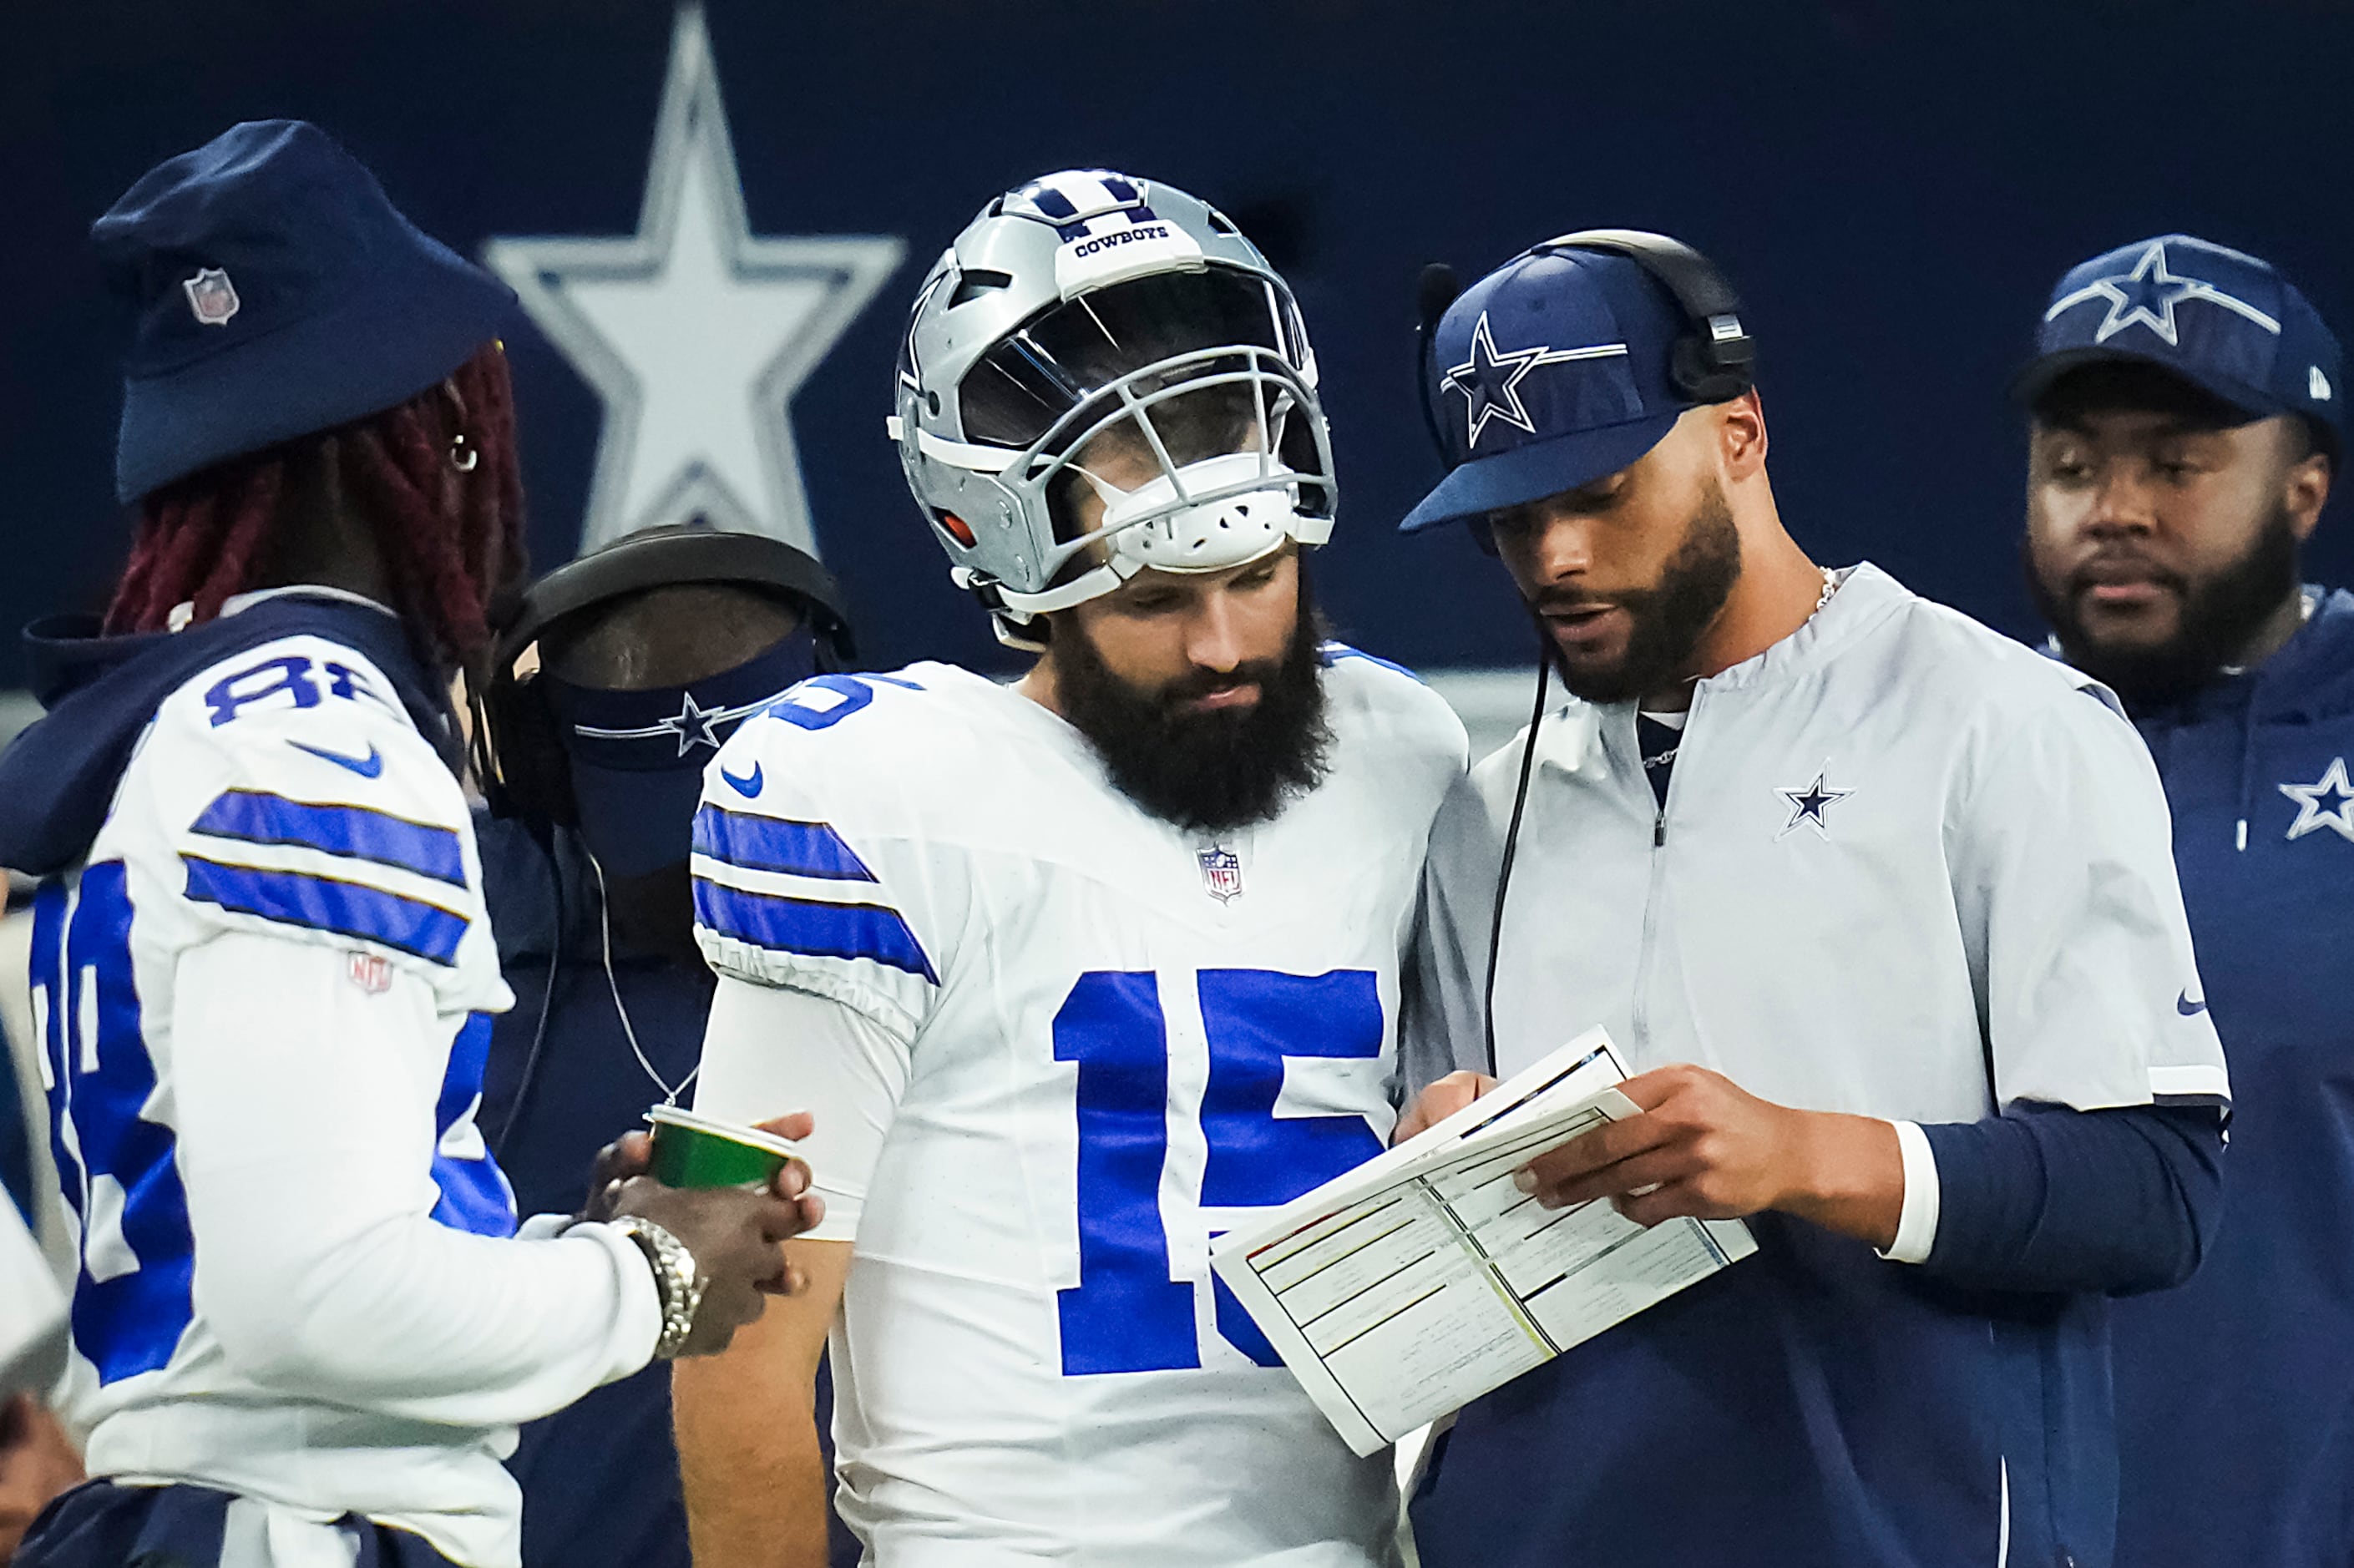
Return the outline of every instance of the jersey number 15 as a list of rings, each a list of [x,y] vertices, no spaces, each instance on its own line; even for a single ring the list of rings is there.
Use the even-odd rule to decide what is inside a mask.
[[[1053,1021],[1055,1057],[1077,1064],[1077,1220],[1080,1284],[1058,1294],[1063,1367],[1066,1375],[1199,1368],[1193,1284],[1173,1279],[1160,1192],[1168,1150],[1169,1054],[1157,978],[1151,971],[1091,971],[1081,976]],[[1207,1152],[1200,1202],[1204,1209],[1278,1205],[1379,1154],[1381,1139],[1362,1115],[1276,1116],[1288,1057],[1377,1058],[1384,1035],[1376,974],[1368,970],[1339,970],[1314,976],[1247,969],[1203,969],[1196,980],[1210,1065],[1200,1115]],[[1217,1331],[1261,1366],[1280,1362],[1233,1296],[1214,1279]]]

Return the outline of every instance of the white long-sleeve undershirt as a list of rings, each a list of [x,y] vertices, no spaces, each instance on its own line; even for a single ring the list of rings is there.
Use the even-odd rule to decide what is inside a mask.
[[[418,976],[396,969],[387,988],[373,994],[348,978],[346,955],[323,946],[231,932],[190,948],[178,962],[172,1024],[174,1117],[195,1245],[195,1307],[234,1365],[258,1384],[299,1397],[414,1420],[486,1429],[533,1420],[646,1364],[660,1330],[659,1297],[643,1257],[626,1237],[592,1224],[548,1241],[509,1240],[467,1234],[434,1222],[435,1108],[454,1021],[436,1015],[433,991]]]

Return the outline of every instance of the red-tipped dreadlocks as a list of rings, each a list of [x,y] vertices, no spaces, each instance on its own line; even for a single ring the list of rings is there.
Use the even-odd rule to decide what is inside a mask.
[[[486,344],[451,378],[466,413],[461,422],[438,387],[388,410],[304,440],[335,442],[341,486],[378,524],[398,611],[426,656],[445,668],[469,668],[488,645],[487,608],[493,592],[521,569],[523,503],[510,384],[503,352]],[[162,630],[174,607],[191,600],[198,621],[216,616],[227,599],[251,587],[286,519],[284,507],[290,448],[282,447],[207,469],[147,497],[133,551],[105,618],[108,632]],[[458,485],[455,507],[442,503],[461,437],[463,450],[478,455]]]

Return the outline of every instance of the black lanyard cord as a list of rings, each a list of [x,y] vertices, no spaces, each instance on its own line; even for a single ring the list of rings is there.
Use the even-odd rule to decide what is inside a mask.
[[[1487,1065],[1490,1075],[1499,1075],[1494,1014],[1495,993],[1506,900],[1532,771],[1535,747],[1545,705],[1553,653],[1549,644],[1540,655],[1534,700],[1521,761],[1516,789],[1499,869],[1499,881],[1492,909],[1490,948],[1487,959],[1483,1004],[1483,1022]]]

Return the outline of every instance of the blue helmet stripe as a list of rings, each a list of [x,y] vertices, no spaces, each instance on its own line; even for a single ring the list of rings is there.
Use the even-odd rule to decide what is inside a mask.
[[[456,832],[351,804],[304,802],[261,791],[231,789],[216,798],[194,823],[195,832],[252,843],[294,846],[405,869],[460,887],[467,885],[461,843]]]
[[[693,843],[694,851],[746,869],[830,880],[875,882],[878,880],[834,829],[828,824],[775,818],[706,805],[696,810]]]
[[[300,873],[229,864],[184,853],[187,898],[273,921],[367,940],[445,965],[453,963],[469,921],[457,912],[359,883]]]
[[[938,985],[938,976],[911,928],[896,911],[870,904],[840,904],[752,893],[697,876],[694,885],[697,924],[716,933],[772,950],[811,957],[868,960],[896,968]]]

